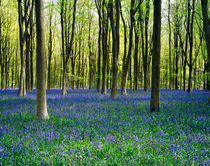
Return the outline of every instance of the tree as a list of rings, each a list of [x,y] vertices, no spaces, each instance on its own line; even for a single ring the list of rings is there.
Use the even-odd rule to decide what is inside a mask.
[[[107,41],[108,37],[108,26],[109,22],[108,21],[108,17],[106,5],[106,1],[104,0],[102,2],[102,41],[103,55],[102,72],[102,89],[101,93],[104,94],[108,93],[107,92],[106,87],[107,89],[106,84],[106,79],[107,75],[106,71],[107,69],[107,65],[108,49]]]
[[[146,0],[146,9],[145,24],[145,50],[143,54],[143,60],[144,76],[144,91],[146,92],[148,90],[149,86],[149,82],[150,76],[149,72],[150,62],[151,58],[149,58],[148,53],[149,46],[148,42],[149,44],[148,39],[148,25],[149,21],[150,7],[150,0]],[[143,34],[143,29],[142,32]]]
[[[67,70],[69,62],[69,58],[70,59],[72,55],[73,57],[72,53],[73,43],[75,31],[75,27],[76,11],[76,6],[77,0],[74,0],[73,11],[73,18],[71,26],[71,37],[70,34],[70,26],[69,24],[70,20],[66,20],[70,18],[66,15],[67,13],[67,2],[64,0],[62,0],[61,3],[61,13],[60,11],[61,19],[61,25],[62,43],[62,57],[63,69],[62,86],[62,93],[63,97],[65,95],[67,91],[66,86],[66,80]]]
[[[207,66],[208,78],[207,76],[208,80],[210,78],[209,73],[210,75],[210,19],[208,17],[208,0],[201,0],[202,9],[203,19],[203,27],[205,35],[206,42],[207,48],[207,52],[208,56],[207,60],[208,62]],[[210,105],[210,92],[209,94],[208,102]],[[210,82],[210,81],[207,81],[208,85]]]
[[[124,64],[121,83],[122,92],[121,92],[123,95],[126,94],[126,82],[128,70],[129,67],[131,62],[131,56],[133,44],[133,37],[134,21],[135,21],[134,17],[138,9],[143,2],[143,0],[141,0],[138,4],[136,8],[134,8],[135,2],[135,0],[131,0],[130,17],[130,26],[129,39],[129,43],[128,54]]]
[[[171,90],[172,89],[171,86],[172,82],[172,78],[171,73],[172,75],[171,62],[171,25],[170,18],[171,8],[171,4],[170,0],[168,0],[168,19],[169,33],[169,89]]]
[[[161,43],[160,39],[161,33],[161,0],[154,0],[154,14],[153,33],[153,40],[152,59],[152,88],[151,95],[150,108],[151,112],[158,111],[160,110],[160,55]]]
[[[95,0],[96,7],[98,12],[98,22],[99,20],[98,24],[99,28],[98,41],[98,54],[97,69],[97,92],[101,91],[100,90],[101,78],[100,80],[101,76],[101,26],[102,28],[101,19],[101,0]]]
[[[18,12],[19,18],[18,16],[19,26],[19,35],[20,49],[21,65],[21,72],[20,77],[19,90],[18,94],[19,96],[23,96],[26,95],[26,91],[25,74],[25,64],[24,47],[24,39],[23,22],[23,13],[22,4],[22,0],[18,0]]]
[[[49,118],[47,110],[46,95],[46,75],[45,52],[45,43],[44,24],[44,11],[43,0],[36,0],[35,3],[36,21],[36,26],[37,36],[36,34],[37,40],[37,47],[36,66],[36,76],[37,82],[36,80],[37,96],[37,117],[41,119],[47,119]]]
[[[111,26],[112,32],[112,54],[113,58],[112,71],[112,79],[111,96],[112,98],[116,98],[118,94],[118,88],[117,84],[118,78],[118,68],[119,50],[119,33],[120,9],[120,0],[115,0],[114,2],[116,3],[113,3],[113,0],[109,0],[109,14]]]
[[[48,78],[47,89],[50,90],[51,86],[51,66],[52,52],[53,52],[52,49],[52,8],[50,8],[49,24],[49,40],[48,44],[49,42],[48,47]],[[53,4],[53,1],[50,3]]]
[[[34,1],[26,0],[22,2],[22,0],[17,0],[18,2],[18,12],[19,32],[19,36],[20,48],[21,66],[20,79],[18,96],[22,96],[26,95],[26,89],[27,91],[31,90],[32,86],[30,89],[31,82],[30,81],[29,60],[29,56],[30,48],[33,49],[32,45],[30,44],[30,40],[34,40],[32,39],[33,35],[31,34],[29,34],[29,28],[31,29],[30,33],[33,33],[33,30],[29,27],[32,27],[33,25],[33,17]],[[25,44],[26,46],[25,51],[24,48]],[[31,64],[31,69],[33,66],[33,64]],[[33,54],[30,56],[33,57]]]

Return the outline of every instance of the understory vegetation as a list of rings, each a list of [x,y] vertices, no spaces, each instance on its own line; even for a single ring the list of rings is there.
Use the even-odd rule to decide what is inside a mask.
[[[66,96],[60,96],[61,89],[52,89],[47,91],[47,97],[48,111],[50,118],[49,120],[40,120],[35,116],[36,110],[36,90],[27,93],[27,97],[16,97],[18,93],[18,89],[9,89],[0,92],[0,165],[87,165],[190,165],[209,165],[209,113],[210,107],[207,103],[208,97],[208,91],[200,90],[194,90],[190,93],[187,93],[182,90],[167,90],[161,89],[160,98],[161,108],[161,112],[150,113],[149,102],[150,104],[150,90],[144,94],[144,90],[139,90],[134,93],[128,91],[129,95],[121,95],[116,99],[111,99],[109,89],[107,95],[102,95],[93,90],[84,89],[74,90],[69,89]]]

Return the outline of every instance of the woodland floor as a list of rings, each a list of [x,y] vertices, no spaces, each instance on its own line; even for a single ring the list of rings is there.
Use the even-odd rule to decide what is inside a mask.
[[[18,89],[8,89],[10,90],[0,91],[0,165],[95,165],[200,165],[210,165],[209,145],[210,133],[209,135],[210,123],[209,119],[210,111],[210,106],[207,105],[208,91],[194,90],[189,94],[180,90],[161,90],[161,112],[151,114],[149,110],[150,98],[150,92],[144,93],[142,89],[134,93],[130,93],[126,96],[120,96],[116,99],[111,99],[109,95],[102,95],[93,90],[84,89],[76,90],[69,90],[66,96],[62,98],[60,89],[53,89],[47,92],[47,97],[48,111],[50,116],[49,120],[42,121],[36,118],[35,114],[36,96],[35,90],[28,93],[26,97],[17,97]]]

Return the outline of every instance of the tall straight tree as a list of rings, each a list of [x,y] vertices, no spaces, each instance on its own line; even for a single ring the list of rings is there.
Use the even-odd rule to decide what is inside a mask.
[[[19,31],[19,36],[20,50],[21,64],[20,81],[19,86],[19,90],[18,94],[19,96],[23,96],[26,95],[26,90],[31,90],[30,85],[29,87],[30,81],[29,72],[29,55],[30,49],[34,49],[31,47],[30,40],[30,36],[34,36],[31,34],[29,34],[30,25],[33,20],[33,16],[34,0],[33,1],[29,0],[23,0],[25,1],[20,0],[16,0],[18,1],[18,13]],[[24,48],[25,44],[26,46],[25,51]],[[27,75],[27,80],[26,78]],[[26,70],[27,68],[27,72]]]
[[[48,82],[47,85],[47,89],[50,90],[51,86],[51,66],[52,52],[53,52],[52,49],[52,8],[50,8],[49,25],[49,39],[48,44],[49,42],[48,47],[48,80],[47,78]],[[53,1],[51,1],[51,5],[53,5]]]
[[[23,15],[22,0],[18,0],[18,13],[19,29],[19,34],[20,50],[21,64],[20,81],[19,86],[19,90],[18,94],[19,96],[23,96],[26,95],[26,90],[25,73],[25,64],[24,47],[24,38],[23,21]]]
[[[208,17],[208,0],[201,0],[202,9],[203,17],[203,25],[205,36],[207,48],[208,60],[207,67],[208,77],[207,77],[208,79],[207,84],[209,84],[210,83],[209,79],[210,77],[209,73],[210,75],[210,19]],[[210,105],[210,92],[209,94],[208,102]]]
[[[117,84],[118,78],[118,68],[119,50],[119,42],[120,44],[119,37],[119,33],[120,9],[120,0],[115,0],[113,3],[113,0],[109,0],[109,14],[111,26],[112,32],[112,54],[113,58],[112,69],[112,79],[111,96],[112,98],[116,98],[118,94],[118,88]]]
[[[108,41],[108,23],[109,25],[108,18],[106,1],[104,0],[102,2],[102,41],[103,55],[102,72],[102,88],[101,92],[102,94],[106,94],[107,93],[106,80],[107,75],[106,71],[107,67],[108,48],[107,39]]]
[[[98,40],[98,54],[97,69],[97,92],[101,91],[100,90],[101,78],[100,80],[101,76],[101,26],[102,28],[101,19],[101,0],[95,0],[96,7],[98,12],[99,29]]]
[[[188,36],[190,49],[189,47],[189,62],[187,61],[187,64],[189,68],[189,72],[188,87],[187,92],[190,93],[192,89],[192,75],[193,59],[193,51],[194,39],[193,32],[194,28],[193,24],[194,24],[195,6],[195,0],[192,0],[192,5],[191,5],[189,0],[188,2],[188,14],[189,19],[188,21],[189,27]],[[191,15],[189,14],[192,13]],[[187,59],[187,57],[185,58]]]
[[[66,86],[67,68],[68,70],[69,59],[70,59],[72,55],[73,43],[75,31],[75,27],[76,11],[76,6],[77,0],[74,0],[73,9],[73,15],[71,27],[71,37],[70,34],[70,30],[69,19],[67,22],[67,18],[70,18],[66,16],[67,12],[67,4],[68,4],[65,0],[61,0],[61,13],[60,11],[61,19],[61,26],[62,44],[62,49],[63,71],[62,88],[62,95],[64,96],[66,93],[67,91]]]
[[[170,17],[171,9],[171,4],[170,0],[168,0],[168,18],[169,32],[169,89],[171,90],[172,89],[171,86],[172,82],[172,78],[171,73],[172,75],[171,61],[171,24],[170,19],[171,15]]]
[[[2,60],[3,62],[2,53],[2,16],[0,16],[0,60],[1,74],[1,90],[5,89],[4,88],[3,77],[4,74],[3,69],[3,65]],[[0,1],[0,9],[1,7],[1,0]],[[0,14],[2,14],[1,12]]]
[[[36,76],[37,82],[36,80],[37,96],[37,117],[41,119],[47,119],[49,118],[47,110],[46,95],[46,75],[45,70],[46,72],[45,55],[45,43],[44,24],[44,11],[43,0],[36,0],[35,3],[36,21],[37,43],[37,47],[36,66]]]
[[[153,40],[152,59],[152,86],[151,97],[150,108],[151,112],[158,111],[160,110],[160,59],[161,41],[160,39],[161,35],[161,0],[154,0],[154,14],[153,33]]]
[[[146,8],[145,23],[145,50],[143,54],[143,60],[144,76],[144,91],[146,92],[148,90],[149,86],[150,75],[149,71],[150,63],[150,57],[148,55],[149,51],[148,53],[149,48],[148,33],[149,16],[150,12],[150,0],[146,0]],[[143,46],[142,49],[144,48]],[[141,13],[141,10],[140,11]],[[143,34],[143,31],[142,32]],[[142,41],[143,43],[143,40]]]
[[[126,59],[123,65],[124,65],[122,73],[121,87],[122,89],[121,93],[124,95],[126,94],[126,82],[128,70],[131,62],[131,56],[133,44],[133,34],[134,24],[135,18],[134,18],[137,11],[140,6],[143,2],[143,0],[139,1],[137,6],[135,9],[134,6],[136,1],[135,0],[131,0],[130,17],[130,24],[129,39],[129,43],[128,54]]]

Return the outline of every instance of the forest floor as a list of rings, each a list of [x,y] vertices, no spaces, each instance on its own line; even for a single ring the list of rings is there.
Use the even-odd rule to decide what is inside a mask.
[[[24,97],[17,97],[18,89],[8,89],[10,90],[0,91],[0,165],[89,165],[193,165],[209,165],[210,161],[209,150],[210,128],[209,124],[210,106],[207,105],[208,91],[194,90],[189,94],[180,90],[161,90],[161,111],[157,113],[150,113],[149,109],[150,99],[150,92],[144,93],[142,89],[134,93],[130,93],[126,96],[120,96],[116,99],[111,99],[109,95],[102,95],[93,90],[84,89],[76,90],[69,90],[67,95],[63,97],[60,89],[53,89],[47,92],[47,96],[48,112],[51,119],[42,121],[36,118],[36,94],[35,89]]]

